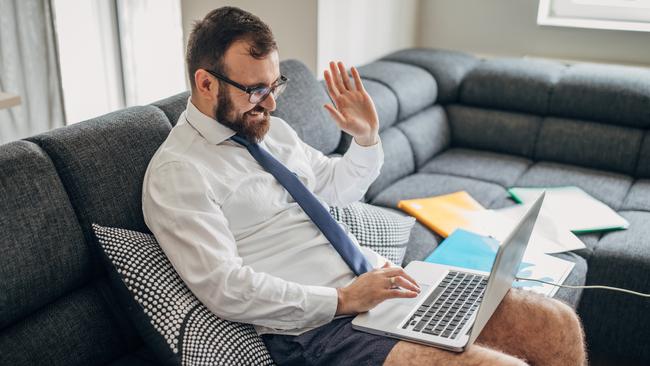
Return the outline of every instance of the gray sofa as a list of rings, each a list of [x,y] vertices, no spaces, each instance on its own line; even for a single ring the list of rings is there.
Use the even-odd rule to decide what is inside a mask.
[[[552,62],[522,59],[481,60],[466,54],[442,50],[412,49],[394,53],[359,69],[378,110],[386,159],[381,175],[366,193],[368,203],[394,209],[399,199],[431,196],[465,189],[486,207],[495,208],[514,204],[507,196],[506,187],[514,185],[577,185],[615,209],[632,223],[628,230],[581,236],[588,249],[558,256],[576,263],[567,284],[605,284],[650,292],[650,70],[585,64],[568,66]],[[141,213],[141,183],[148,161],[172,128],[186,104],[187,92],[146,106],[134,107],[0,146],[0,365],[144,365],[157,363],[123,312],[109,283],[91,231],[91,222],[148,232]],[[561,289],[556,296],[576,308],[584,321],[590,352],[650,362],[650,302],[636,297],[593,290],[587,291]],[[279,100],[276,114],[291,124],[305,141],[327,154],[344,153],[350,137],[341,134],[321,106],[329,100],[321,83],[298,61],[284,61],[280,68],[290,79],[289,87]],[[442,239],[417,223],[411,235],[405,262],[426,257]]]

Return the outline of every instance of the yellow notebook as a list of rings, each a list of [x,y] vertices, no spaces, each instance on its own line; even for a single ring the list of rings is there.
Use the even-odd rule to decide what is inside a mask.
[[[472,223],[473,219],[473,214],[485,210],[483,206],[475,200],[465,191],[460,191],[451,194],[419,199],[403,200],[398,203],[399,208],[414,217],[424,225],[444,237],[449,236],[455,229],[460,228],[467,230],[472,230],[476,226]]]

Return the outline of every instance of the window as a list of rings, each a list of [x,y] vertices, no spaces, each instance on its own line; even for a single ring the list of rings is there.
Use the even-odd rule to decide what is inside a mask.
[[[650,0],[540,0],[537,23],[541,25],[547,25],[602,29],[607,29],[650,32]]]
[[[55,25],[67,125],[129,106],[145,104],[186,90],[184,71],[182,29],[180,7],[180,0],[54,0]]]

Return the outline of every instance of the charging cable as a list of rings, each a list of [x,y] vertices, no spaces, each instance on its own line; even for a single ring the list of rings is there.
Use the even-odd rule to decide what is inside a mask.
[[[578,286],[568,285],[563,285],[545,281],[537,279],[514,277],[518,281],[533,281],[542,283],[547,284],[552,286],[568,288],[577,289],[602,289],[606,290],[622,292],[646,298],[650,298],[650,293],[643,293],[621,288],[607,286],[597,285]]]

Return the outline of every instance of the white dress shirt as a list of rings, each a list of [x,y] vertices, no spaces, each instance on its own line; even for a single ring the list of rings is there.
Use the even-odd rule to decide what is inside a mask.
[[[282,186],[258,164],[246,149],[229,139],[235,132],[202,113],[188,99],[187,108],[181,115],[177,124],[152,158],[144,177],[142,202],[145,221],[176,270],[190,289],[208,309],[224,319],[254,324],[258,334],[275,333],[296,335],[327,323],[333,319],[337,308],[337,287],[346,286],[356,278],[354,274],[321,232]],[[361,199],[368,187],[378,176],[383,160],[381,142],[369,147],[362,147],[354,142],[343,157],[330,158],[303,142],[289,125],[279,118],[271,117],[269,131],[260,144],[293,172],[325,205],[343,206]],[[386,260],[370,249],[360,248],[374,268],[382,265]]]

